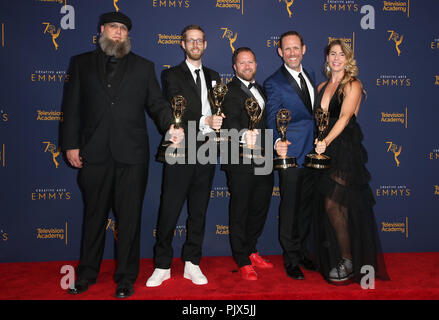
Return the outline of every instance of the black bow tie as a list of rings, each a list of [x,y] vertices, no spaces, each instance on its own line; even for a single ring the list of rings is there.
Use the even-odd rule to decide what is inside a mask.
[[[257,88],[256,83],[256,82],[252,83],[249,83],[248,88],[249,89],[251,89],[253,87]]]

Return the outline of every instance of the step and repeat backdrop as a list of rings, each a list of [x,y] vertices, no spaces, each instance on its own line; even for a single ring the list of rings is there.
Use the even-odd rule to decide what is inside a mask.
[[[154,62],[157,78],[164,69],[179,64],[185,57],[179,45],[181,31],[187,24],[198,24],[205,28],[208,46],[202,63],[219,72],[226,83],[233,78],[232,52],[241,45],[251,47],[256,54],[258,65],[257,80],[261,83],[283,63],[277,53],[280,35],[287,30],[298,30],[303,36],[307,49],[303,64],[316,72],[318,82],[323,81],[324,48],[331,39],[342,38],[354,51],[367,96],[361,107],[359,118],[365,137],[364,143],[369,153],[368,168],[372,175],[371,186],[376,198],[375,214],[384,252],[439,251],[439,143],[437,131],[439,119],[439,33],[437,21],[439,1],[427,0],[290,0],[22,0],[16,1],[0,0],[1,45],[0,52],[0,262],[74,260],[79,257],[83,208],[82,197],[77,184],[77,171],[67,165],[59,148],[59,126],[63,119],[61,105],[64,84],[69,81],[68,66],[71,56],[95,49],[98,37],[98,20],[101,13],[119,10],[132,18],[133,26],[130,35],[134,52]],[[224,173],[217,168],[208,209],[204,253],[208,256],[226,256],[231,254],[228,233],[228,212],[229,194]],[[161,137],[148,117],[151,152],[148,186],[145,197],[142,220],[142,258],[152,257],[161,186],[162,165],[152,159]],[[258,246],[261,254],[281,254],[278,239],[278,210],[280,194],[276,177],[269,216]],[[185,219],[187,214],[185,207],[175,231],[174,249],[178,257],[186,235]],[[116,226],[111,212],[108,218],[105,258],[112,259]]]

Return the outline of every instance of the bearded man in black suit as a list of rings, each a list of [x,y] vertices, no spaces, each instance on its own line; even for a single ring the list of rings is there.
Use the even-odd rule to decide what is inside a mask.
[[[240,269],[240,276],[246,280],[257,280],[258,276],[254,268],[271,269],[273,265],[261,257],[256,248],[258,239],[262,233],[265,224],[273,189],[274,181],[271,160],[268,156],[269,167],[265,172],[255,170],[258,165],[252,160],[247,165],[242,157],[238,164],[231,163],[222,165],[222,169],[226,172],[230,195],[229,214],[229,223],[230,239],[233,256]],[[266,114],[265,110],[266,98],[263,88],[255,80],[257,66],[255,54],[250,48],[244,47],[234,50],[233,59],[233,67],[236,75],[228,85],[228,92],[225,98],[223,108],[225,114],[224,127],[228,129],[236,129],[243,133],[241,142],[251,146],[258,145],[265,149],[265,131]],[[249,116],[244,104],[248,98],[255,98],[262,112],[262,117],[253,130],[246,130],[249,126]],[[266,152],[272,152],[272,146]],[[260,143],[256,144],[257,139]]]
[[[145,108],[162,133],[170,129],[171,111],[169,103],[162,97],[156,77],[153,63],[131,52],[131,45],[128,35],[132,25],[131,20],[120,12],[110,12],[101,16],[99,45],[96,50],[75,56],[71,59],[70,73],[71,79],[66,90],[63,103],[64,119],[61,134],[61,144],[67,159],[73,167],[80,168],[78,179],[84,198],[84,214],[82,240],[80,259],[74,288],[69,289],[69,293],[78,294],[87,290],[90,285],[96,282],[104,250],[106,224],[110,207],[115,214],[117,226],[116,254],[117,266],[114,276],[117,286],[115,296],[120,299],[130,296],[134,293],[133,286],[138,274],[140,258],[140,225],[142,205],[146,188],[149,156],[149,147],[145,113]]]
[[[157,225],[156,242],[154,249],[154,271],[147,281],[146,287],[157,287],[171,277],[171,266],[173,258],[173,251],[172,242],[177,222],[186,199],[188,212],[186,240],[182,250],[182,258],[185,263],[184,278],[191,280],[195,285],[204,285],[208,283],[207,277],[203,274],[199,266],[202,255],[202,243],[204,238],[206,215],[216,164],[212,163],[202,164],[196,159],[195,163],[180,163],[170,164],[165,162],[163,166],[163,175],[161,199]],[[207,46],[204,30],[199,26],[195,25],[190,25],[183,29],[181,46],[185,52],[186,60],[176,66],[161,72],[163,95],[170,101],[177,95],[183,96],[187,102],[181,123],[188,145],[195,141],[188,141],[188,133],[191,125],[197,137],[207,137],[213,130],[221,128],[223,116],[212,115],[208,95],[213,86],[220,81],[219,73],[202,65],[202,57]],[[197,141],[194,153],[200,148],[204,141]],[[178,133],[179,141],[183,137]]]

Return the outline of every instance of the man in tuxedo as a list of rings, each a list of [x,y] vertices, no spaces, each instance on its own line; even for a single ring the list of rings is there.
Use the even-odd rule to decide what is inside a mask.
[[[274,179],[272,171],[265,175],[255,175],[256,162],[252,161],[248,164],[244,164],[244,159],[240,158],[239,164],[228,163],[221,166],[226,173],[230,195],[229,212],[229,224],[230,240],[233,256],[240,269],[240,276],[246,280],[257,280],[258,276],[253,267],[268,269],[274,267],[271,263],[263,259],[259,254],[256,248],[258,239],[263,231],[272,195]],[[241,47],[234,51],[233,58],[233,67],[236,75],[228,85],[228,92],[224,100],[223,109],[226,116],[224,120],[224,127],[228,129],[236,129],[243,134],[241,141],[247,145],[255,145],[259,141],[258,146],[265,147],[264,140],[266,116],[265,108],[266,100],[263,88],[255,80],[257,65],[255,55],[251,49],[246,47]],[[249,117],[245,105],[246,100],[251,97],[256,99],[261,110],[262,117],[254,130],[244,130],[249,128]]]
[[[151,287],[161,286],[162,282],[171,277],[171,266],[173,258],[173,251],[172,242],[176,225],[186,199],[188,215],[186,226],[186,239],[182,251],[182,260],[185,261],[184,278],[191,280],[194,284],[201,285],[207,284],[208,280],[199,267],[202,254],[202,244],[204,236],[206,215],[216,164],[200,164],[197,159],[195,164],[181,163],[169,164],[164,162],[163,169],[162,192],[156,234],[156,243],[154,247],[154,272],[147,281],[146,286]],[[183,29],[181,45],[185,53],[186,60],[176,66],[162,72],[162,88],[164,96],[170,101],[175,95],[181,95],[186,98],[187,103],[182,120],[182,124],[186,137],[186,143],[193,143],[187,140],[188,126],[194,126],[197,133],[207,134],[222,126],[222,116],[212,115],[211,109],[208,98],[208,92],[216,82],[221,81],[218,73],[202,65],[202,57],[207,46],[204,30],[198,25],[190,25]],[[203,142],[197,141],[197,151]]]
[[[283,34],[280,38],[278,53],[283,59],[283,65],[263,83],[268,98],[266,106],[267,118],[267,127],[273,130],[275,149],[279,156],[295,156],[300,167],[279,170],[279,183],[281,198],[279,213],[279,238],[283,251],[284,262],[287,275],[294,279],[304,279],[304,275],[299,265],[311,270],[315,269],[314,265],[308,254],[306,242],[310,227],[313,186],[313,171],[302,166],[306,154],[313,150],[315,125],[312,108],[315,98],[315,78],[313,73],[309,73],[302,67],[302,61],[306,48],[301,35],[295,31],[290,31]],[[276,115],[279,109],[287,109],[291,111],[291,121],[286,132],[287,142],[282,142],[279,138],[276,122]]]
[[[63,102],[64,120],[61,132],[62,148],[66,153],[66,158],[72,166],[79,169],[78,180],[84,199],[84,214],[82,240],[80,259],[74,288],[69,289],[69,294],[79,294],[87,290],[90,285],[96,282],[104,250],[105,233],[109,210],[112,209],[116,219],[117,229],[116,252],[117,267],[114,276],[117,286],[115,296],[122,299],[134,294],[133,285],[138,275],[140,258],[140,225],[142,205],[146,188],[149,156],[149,149],[145,115],[145,109],[154,120],[162,133],[170,127],[171,114],[169,103],[162,97],[156,77],[153,63],[131,52],[130,40],[128,35],[132,25],[131,20],[121,12],[112,12],[101,15],[99,45],[96,50],[75,56],[71,59],[70,72],[71,79],[67,86]]]

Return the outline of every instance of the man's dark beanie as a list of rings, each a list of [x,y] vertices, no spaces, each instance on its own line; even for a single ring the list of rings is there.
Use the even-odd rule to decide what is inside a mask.
[[[100,19],[100,25],[102,25],[106,23],[116,22],[124,24],[128,29],[130,32],[132,25],[132,23],[130,18],[124,14],[120,12],[109,12],[104,14],[103,14]]]

